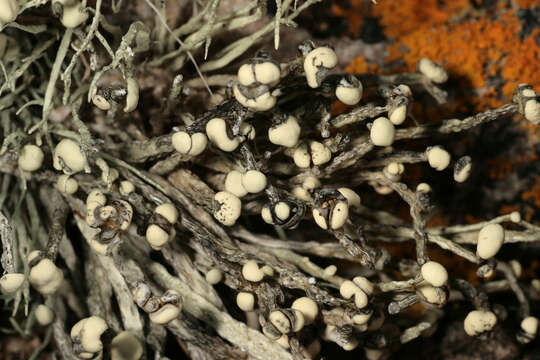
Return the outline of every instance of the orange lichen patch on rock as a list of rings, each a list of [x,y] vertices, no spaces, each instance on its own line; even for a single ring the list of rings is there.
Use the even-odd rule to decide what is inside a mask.
[[[352,9],[348,9],[341,6],[337,4],[332,4],[331,9],[334,14],[338,16],[346,18],[349,29],[352,35],[358,36],[360,32],[367,9],[365,5],[365,0],[352,0],[351,5]]]
[[[398,38],[411,33],[425,30],[448,22],[452,16],[457,14],[471,7],[470,0],[450,0],[446,1],[434,0],[407,1],[395,0],[385,0],[372,7],[375,16],[379,17],[382,25],[385,27],[385,34],[390,37],[394,38]]]
[[[355,74],[363,74],[367,73],[372,74],[381,72],[376,63],[368,63],[363,56],[359,56],[352,61],[345,69],[348,73]]]

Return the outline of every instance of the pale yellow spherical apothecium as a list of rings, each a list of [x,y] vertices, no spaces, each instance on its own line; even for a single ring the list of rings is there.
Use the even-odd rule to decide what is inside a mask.
[[[395,137],[395,128],[391,121],[387,118],[383,117],[378,117],[372,124],[370,130],[370,138],[373,144],[377,146],[389,146],[393,144]]]
[[[55,148],[53,155],[53,167],[57,170],[62,171],[66,174],[74,174],[84,170],[86,163],[86,159],[78,143],[73,140],[69,139],[64,139],[59,142]]]
[[[30,268],[29,276],[28,278],[31,285],[39,292],[43,295],[52,295],[59,289],[63,282],[64,278],[62,270],[57,267],[54,262],[47,258],[43,258]],[[33,251],[28,256],[28,263],[31,263],[36,257],[40,256],[40,251]]]
[[[63,174],[58,177],[57,182],[57,189],[61,192],[70,195],[74,194],[78,189],[78,182],[73,178],[68,175],[64,174]]]
[[[338,63],[338,58],[335,52],[332,48],[325,46],[321,46],[310,51],[306,56],[304,60],[304,70],[307,82],[311,88],[315,88],[319,87],[327,71],[335,67]]]
[[[81,345],[82,353],[76,354],[79,358],[86,359],[92,358],[95,354],[101,352],[103,349],[103,344],[101,340],[101,335],[108,329],[108,325],[101,317],[95,316],[91,316],[78,321],[72,328],[70,334],[71,339]]]
[[[4,275],[0,279],[0,291],[4,294],[12,294],[17,292],[22,286],[24,282],[25,278],[24,274],[20,273],[9,273]]]
[[[477,249],[477,253],[479,257],[483,259],[487,259],[491,258],[496,255],[502,246],[504,242],[505,234],[504,228],[499,224],[488,224],[481,229],[478,235]]]
[[[0,0],[0,30],[7,24],[14,21],[17,17],[19,9],[19,4],[17,0]]]
[[[160,250],[174,237],[175,233],[173,226],[170,232],[168,232],[157,224],[151,224],[147,227],[146,234],[146,240],[154,250]],[[174,205],[170,203],[164,203],[155,208],[154,213],[166,219],[171,226],[172,226],[177,222],[179,215],[178,211]]]
[[[289,115],[286,120],[278,124],[274,125],[268,129],[268,137],[270,142],[276,145],[287,147],[294,147],[298,142],[301,132],[301,128],[296,117]]]
[[[494,313],[490,311],[479,310],[475,310],[470,312],[467,316],[464,321],[464,329],[468,336],[475,336],[493,329],[497,322],[497,318]]]
[[[19,154],[18,163],[19,167],[24,171],[32,172],[37,170],[41,167],[44,158],[44,154],[40,147],[32,144],[27,144],[21,149]]]
[[[240,217],[241,213],[242,204],[240,199],[233,194],[226,191],[222,191],[215,194],[214,199],[215,206],[214,207],[214,217],[221,223],[226,226],[231,226],[235,224],[237,219]]]
[[[144,350],[140,340],[136,337],[134,333],[130,331],[122,331],[113,338],[111,342],[111,348],[110,352],[111,356],[111,360],[139,360],[143,354]]]
[[[206,134],[198,132],[191,134],[184,131],[180,131],[173,134],[171,140],[173,146],[179,153],[192,156],[196,156],[202,153],[206,148],[208,140]]]
[[[46,326],[50,325],[53,321],[55,316],[53,311],[52,310],[52,309],[45,305],[41,304],[37,306],[37,307],[34,314],[35,314],[36,321],[42,326]]]

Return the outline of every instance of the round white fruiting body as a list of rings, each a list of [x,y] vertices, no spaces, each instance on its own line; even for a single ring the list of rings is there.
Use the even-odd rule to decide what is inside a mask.
[[[524,115],[527,120],[534,124],[539,124],[540,122],[540,102],[536,99],[530,99],[525,102],[524,111]]]
[[[276,216],[279,220],[284,221],[288,219],[290,215],[291,210],[289,205],[285,202],[278,202],[274,207],[274,212]]]
[[[310,144],[311,156],[311,160],[315,166],[318,166],[327,163],[331,158],[331,154],[332,156],[330,149],[323,144],[319,142],[315,141],[311,141]]]
[[[269,224],[274,224],[270,208],[268,205],[265,205],[261,210],[261,216],[266,223]]]
[[[109,170],[108,172],[104,171],[102,172],[101,177],[102,181],[107,184],[111,184],[115,182],[118,179],[119,175],[119,171],[113,168],[109,168]]]
[[[515,223],[517,223],[521,222],[521,214],[517,211],[515,211],[510,214],[510,220]]]
[[[379,117],[372,123],[370,131],[370,138],[373,144],[377,146],[389,146],[393,144],[395,137],[395,128],[391,121],[387,118],[383,117]]]
[[[54,151],[53,156],[53,167],[57,170],[62,171],[66,174],[73,174],[84,170],[85,162],[85,158],[78,143],[70,139],[62,139],[57,145]]]
[[[212,118],[206,125],[206,134],[209,140],[217,146],[221,150],[227,152],[233,151],[238,147],[241,142],[241,138],[237,136],[232,139],[228,136],[226,128],[226,123],[224,119],[218,118]]]
[[[5,294],[12,294],[18,291],[21,287],[25,279],[24,274],[20,273],[10,273],[3,275],[0,279],[0,291]]]
[[[106,198],[102,191],[96,189],[91,191],[88,196],[86,202],[86,206],[87,212],[86,217],[86,221],[91,227],[96,223],[95,212],[96,208],[101,206],[105,206],[106,202]]]
[[[138,82],[136,78],[131,77],[126,80],[126,84],[127,94],[126,99],[125,106],[123,110],[127,113],[134,111],[137,107],[139,99],[139,86]]]
[[[537,335],[539,322],[538,318],[531,316],[527,316],[529,317],[524,318],[521,323],[520,325],[522,330],[526,333],[535,336]]]
[[[483,259],[487,259],[491,258],[496,255],[502,246],[504,242],[505,233],[503,227],[499,224],[488,224],[481,229],[478,235],[477,252],[478,256]]]
[[[237,306],[242,310],[247,312],[248,311],[253,311],[254,309],[255,303],[255,299],[253,294],[246,292],[239,292],[237,295],[236,300]]]
[[[237,74],[238,80],[241,85],[248,86],[257,83],[263,84],[271,86],[275,85],[279,82],[281,74],[281,70],[278,64],[272,61],[263,61],[249,64],[245,64],[240,67]]]
[[[425,183],[421,183],[417,185],[416,190],[418,192],[431,192],[432,190],[431,186],[429,184]]]
[[[361,276],[356,276],[358,277],[354,277],[352,281],[367,295],[370,296],[373,294],[374,289],[374,285],[370,280],[365,277]]]
[[[53,322],[54,318],[54,313],[48,306],[41,304],[37,306],[37,307],[34,314],[35,314],[36,321],[42,326],[47,326],[51,324]]]
[[[172,145],[179,153],[192,156],[196,156],[202,153],[206,148],[208,140],[207,136],[203,133],[198,132],[191,135],[184,131],[180,131],[173,134],[171,138]]]
[[[41,166],[43,162],[44,156],[43,151],[38,146],[31,144],[26,144],[21,150],[19,154],[18,162],[18,166],[24,171],[32,172],[38,170]]]
[[[125,180],[120,182],[119,189],[120,194],[124,196],[128,196],[130,194],[135,191],[135,187],[133,183],[129,181]]]
[[[111,109],[111,103],[103,96],[99,94],[95,94],[92,98],[92,103],[101,110],[106,111],[107,111]]]
[[[235,170],[231,170],[227,175],[225,181],[225,190],[231,193],[240,198],[248,194],[248,192],[242,184],[242,172]]]
[[[264,275],[270,277],[274,276],[274,270],[271,266],[267,265],[265,265],[260,269],[263,271]]]
[[[443,289],[439,287],[435,287],[426,283],[425,284],[418,286],[417,289],[423,297],[424,300],[431,305],[441,307],[446,303],[447,299],[447,294]]]
[[[488,331],[492,330],[495,325],[496,325],[497,321],[495,314],[490,311],[475,310],[470,312],[467,316],[464,321],[464,329],[468,336],[475,336]]]
[[[63,272],[48,258],[43,258],[35,265],[30,270],[29,276],[28,278],[31,285],[39,292],[43,295],[52,295],[59,289],[63,282],[64,278]],[[30,262],[39,252],[35,251],[29,254],[28,261]]]
[[[155,208],[154,212],[162,216],[170,222],[168,223],[174,224],[177,222],[179,214],[178,211],[175,206],[171,203],[165,203],[160,205]]]
[[[61,192],[70,195],[74,194],[78,189],[78,183],[76,180],[65,174],[63,174],[58,177],[57,182],[57,189]]]
[[[368,323],[371,318],[373,314],[373,312],[368,312],[370,313],[365,313],[357,314],[352,317],[353,322],[357,325],[363,325]]]
[[[261,172],[257,170],[250,170],[243,174],[242,175],[242,185],[247,192],[252,193],[258,193],[262,191],[266,188],[267,184],[267,179],[265,175]]]
[[[390,121],[395,125],[400,125],[406,120],[408,113],[408,108],[407,104],[403,104],[391,109],[388,114],[389,118]]]
[[[356,81],[354,85],[345,78],[338,83],[335,92],[335,94],[338,100],[347,105],[355,105],[359,103],[362,97],[363,91],[363,87],[361,81]]]
[[[178,317],[180,313],[180,308],[174,304],[168,303],[163,305],[162,305],[160,309],[156,311],[149,314],[150,320],[154,323],[164,325],[172,321]]]
[[[323,79],[321,75],[325,75],[326,71],[335,67],[338,63],[338,58],[334,50],[328,47],[323,46],[314,49],[307,54],[304,60],[304,70],[307,82],[310,87],[315,88],[319,87]]]
[[[150,245],[154,250],[160,250],[171,240],[171,235],[164,230],[156,224],[150,224],[146,231],[146,239]]]
[[[233,94],[235,98],[239,103],[253,111],[261,111],[261,112],[270,110],[276,105],[277,98],[271,94],[269,89],[258,96],[254,98],[249,98],[243,94],[237,83],[233,87]]]
[[[433,286],[438,287],[442,286],[446,284],[448,280],[448,274],[446,269],[440,263],[432,261],[427,261],[421,268],[421,272],[423,279]]]
[[[67,28],[73,28],[77,27],[83,23],[88,19],[88,13],[80,3],[70,6],[64,6],[62,15],[61,19],[61,23]]]
[[[212,285],[215,285],[222,281],[223,277],[223,275],[220,269],[218,268],[212,268],[206,273],[205,278],[208,283]]]
[[[276,339],[276,343],[281,346],[281,347],[285,349],[289,349],[290,347],[289,341],[289,337],[285,334],[283,334],[277,341]]]
[[[303,187],[308,190],[313,190],[321,186],[321,182],[316,177],[312,176],[308,176],[303,180],[302,185]]]
[[[299,311],[303,314],[304,321],[306,325],[312,324],[318,316],[319,309],[317,303],[309,297],[302,297],[295,300],[291,306],[292,309]]]
[[[95,354],[103,350],[103,346],[100,337],[108,328],[108,326],[104,320],[97,316],[90,316],[92,317],[85,318],[76,323],[72,328],[70,334],[72,340],[79,339],[82,350],[87,353]]]
[[[439,146],[435,146],[427,149],[426,152],[429,165],[436,170],[441,171],[447,168],[450,163],[451,157],[449,153],[446,150]]]
[[[2,0],[0,3],[0,29],[6,24],[15,21],[18,15],[19,5],[17,0]]]
[[[354,191],[348,188],[339,188],[338,191],[347,199],[348,205],[348,206],[352,208],[361,206],[361,199],[359,195]]]
[[[221,223],[226,226],[231,226],[235,224],[237,219],[240,217],[242,204],[240,199],[236,196],[231,193],[224,191],[215,194],[214,199],[218,204],[214,212],[214,217]]]
[[[138,360],[142,357],[144,350],[142,345],[139,339],[130,331],[123,331],[119,333],[112,339],[110,352],[111,356],[111,360]]]
[[[454,180],[459,183],[465,182],[469,177],[472,169],[472,162],[468,162],[461,167],[459,168],[455,168],[454,176]]]
[[[429,79],[433,82],[438,84],[446,82],[448,78],[448,75],[445,69],[431,60],[427,58],[422,58],[418,64],[418,70]]]
[[[294,147],[298,142],[301,132],[301,128],[299,124],[297,119],[293,116],[289,115],[285,121],[277,125],[273,126],[268,129],[268,137],[270,142],[276,145],[287,147]]]
[[[311,161],[311,157],[308,151],[307,146],[306,144],[300,144],[295,150],[293,154],[293,159],[295,164],[300,168],[308,168],[310,165]]]
[[[353,281],[347,280],[341,284],[340,289],[340,293],[343,298],[349,299],[354,295],[354,300],[357,308],[361,309],[367,306],[369,301],[367,294],[356,284]]]
[[[242,274],[244,278],[245,279],[251,282],[257,282],[261,281],[264,277],[264,273],[259,267],[256,261],[254,260],[249,260],[243,265],[242,270]]]

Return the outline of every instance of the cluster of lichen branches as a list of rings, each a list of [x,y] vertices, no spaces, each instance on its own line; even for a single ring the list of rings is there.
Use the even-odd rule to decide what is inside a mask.
[[[523,344],[534,340],[539,323],[530,311],[529,298],[539,296],[540,280],[525,284],[519,281],[520,264],[495,260],[504,243],[540,241],[540,228],[514,213],[476,224],[432,228],[425,226],[433,212],[433,191],[428,183],[408,185],[400,181],[408,164],[427,163],[429,171],[447,171],[456,182],[464,182],[475,168],[473,155],[455,159],[441,146],[431,146],[422,151],[403,150],[402,143],[425,139],[440,140],[477,126],[520,114],[536,125],[540,120],[539,96],[527,85],[518,86],[512,103],[462,119],[450,119],[427,125],[415,124],[409,116],[415,93],[426,92],[441,104],[447,97],[441,85],[448,77],[444,69],[427,59],[420,60],[417,73],[348,76],[332,73],[338,57],[330,45],[303,42],[296,57],[280,64],[264,52],[235,63],[248,49],[272,33],[277,48],[280,26],[295,26],[294,18],[313,2],[277,1],[275,15],[267,14],[266,4],[254,1],[224,13],[219,0],[189,4],[195,14],[175,30],[165,24],[166,3],[145,3],[154,18],[154,32],[140,20],[125,26],[112,20],[130,9],[124,2],[61,0],[0,2],[0,68],[0,120],[3,139],[0,154],[0,226],[2,246],[0,290],[12,316],[0,331],[22,335],[43,334],[43,341],[34,358],[54,339],[54,351],[64,359],[101,357],[114,359],[165,358],[168,331],[188,355],[195,359],[232,358],[279,359],[319,358],[325,342],[336,342],[343,350],[363,349],[369,358],[379,358],[397,345],[434,332],[448,302],[467,301],[471,310],[463,322],[466,334],[485,338],[509,313],[502,305],[489,303],[489,292],[513,291],[523,320],[515,335]],[[429,259],[428,242],[478,266],[477,276],[488,279],[479,287],[449,275],[443,265]],[[367,186],[382,196],[394,192],[410,207],[411,224],[388,211],[363,205],[357,190]],[[211,41],[257,21],[260,29],[214,52]],[[416,259],[392,259],[383,243],[415,242]],[[322,268],[314,258],[333,263],[344,259],[358,265],[358,273],[349,281],[335,265]],[[160,73],[167,96],[160,98],[152,90],[152,75]],[[412,320],[403,313],[417,303],[427,309],[422,319]],[[345,113],[333,116],[330,108],[337,100],[349,106]],[[192,114],[187,104],[203,98],[203,108]],[[200,79],[199,74],[228,67],[237,74],[218,72]],[[144,123],[162,131],[152,137],[145,135]],[[404,315],[400,321],[387,320],[387,314]],[[35,19],[53,17],[46,26]],[[192,72],[183,67],[191,60],[195,66]],[[376,100],[365,103],[365,94]],[[504,223],[515,224],[505,231]]]

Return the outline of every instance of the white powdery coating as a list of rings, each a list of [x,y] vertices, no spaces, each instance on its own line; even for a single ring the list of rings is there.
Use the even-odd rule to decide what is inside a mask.
[[[90,353],[97,353],[103,349],[103,345],[100,339],[101,335],[108,329],[108,326],[104,320],[97,316],[90,316],[92,317],[85,318],[76,323],[71,330],[70,335],[73,341],[78,335],[80,338],[80,342],[84,351]]]
[[[257,282],[261,281],[264,277],[264,273],[259,267],[256,261],[254,260],[249,260],[243,265],[242,270],[242,274],[245,279],[251,282]]]
[[[439,287],[444,285],[448,280],[448,274],[446,269],[440,263],[432,261],[427,261],[421,268],[421,273],[424,279],[434,287]]]
[[[539,321],[537,318],[532,316],[527,316],[529,317],[524,318],[521,323],[521,329],[526,333],[534,336],[537,334]]]
[[[222,271],[218,268],[212,268],[206,273],[205,278],[208,283],[212,285],[218,284],[222,280],[223,276]]]
[[[150,320],[155,323],[164,325],[175,319],[179,316],[180,312],[179,307],[173,304],[164,304],[158,311],[154,312],[149,315]]]
[[[31,172],[36,170],[40,168],[43,162],[44,156],[43,151],[37,145],[27,144],[21,149],[18,160],[18,165],[22,170]]]
[[[237,148],[241,141],[236,137],[234,139],[230,139],[227,134],[225,120],[218,118],[212,118],[206,125],[206,132],[208,139],[214,143],[217,147],[223,151],[229,152],[233,151]]]
[[[70,139],[64,139],[58,143],[54,151],[53,156],[53,167],[57,170],[64,170],[65,174],[81,172],[84,168],[85,162],[85,158],[78,143]],[[62,169],[60,158],[64,163],[69,169]]]
[[[391,121],[384,117],[378,117],[373,123],[370,130],[370,138],[373,144],[377,146],[389,146],[393,144],[395,136],[395,128]]]
[[[227,175],[225,181],[225,190],[231,193],[240,198],[248,194],[248,192],[242,184],[242,173],[236,170],[231,170]]]
[[[445,69],[431,60],[427,58],[423,58],[418,62],[418,67],[419,71],[423,74],[429,79],[435,83],[443,83],[447,81],[448,75]]]
[[[17,17],[19,5],[17,0],[1,0],[0,3],[0,27],[1,27],[5,24],[15,21]]]
[[[316,302],[310,298],[306,297],[302,297],[295,300],[291,306],[291,308],[299,311],[303,314],[304,320],[306,325],[312,324],[315,320],[317,318],[319,310]]]
[[[135,334],[129,331],[122,331],[112,339],[111,344],[111,360],[139,360],[143,354],[144,349],[139,339],[135,335]]]
[[[435,146],[428,149],[427,153],[427,157],[429,165],[436,170],[441,171],[447,168],[450,163],[451,157],[449,153],[440,146]]]
[[[268,136],[270,142],[276,145],[287,147],[292,147],[296,145],[299,139],[301,131],[301,128],[296,118],[292,116],[288,116],[286,121],[280,124],[273,126],[268,129]]]
[[[78,189],[78,182],[74,179],[69,176],[70,175],[63,174],[58,177],[57,182],[57,187],[60,192],[70,195],[74,194]]]
[[[51,324],[53,322],[54,318],[54,313],[48,306],[41,304],[36,308],[35,313],[35,317],[37,322],[42,326],[47,326]]]
[[[236,301],[237,305],[241,310],[246,311],[251,311],[254,309],[255,301],[254,295],[250,293],[244,292],[240,292],[237,294]]]
[[[406,105],[401,105],[389,111],[389,118],[391,122],[395,125],[401,125],[406,119],[408,110]]]
[[[332,211],[331,222],[331,228],[334,230],[341,228],[344,225],[348,218],[348,211],[349,211],[347,202],[339,201],[334,207]]]
[[[314,165],[317,166],[327,163],[331,158],[331,153],[330,149],[320,142],[312,141],[310,144],[311,155],[311,159]]]
[[[342,85],[338,85],[335,90],[335,94],[338,100],[347,105],[355,105],[359,103],[362,97],[363,89],[361,84],[360,87],[347,87]]]
[[[214,217],[221,223],[226,226],[231,226],[235,224],[236,220],[240,217],[241,213],[241,209],[242,205],[240,199],[234,195],[225,191],[215,193],[214,200],[220,204],[219,208],[214,213]]]
[[[250,193],[258,193],[262,191],[266,188],[267,184],[267,180],[265,175],[261,172],[256,170],[250,170],[243,174],[242,175],[242,184],[245,189]]]
[[[539,102],[535,99],[531,99],[526,101],[524,109],[524,114],[526,119],[532,123],[536,125],[540,123],[540,102]]]
[[[502,246],[504,242],[505,233],[503,227],[499,224],[488,224],[481,229],[478,235],[477,252],[478,256],[484,259],[488,259],[496,255]]]
[[[67,28],[73,28],[77,27],[87,20],[88,16],[88,12],[84,9],[85,8],[78,3],[76,5],[68,6],[64,6],[62,15],[61,19],[61,23]]]
[[[464,321],[464,329],[468,336],[475,336],[487,331],[490,331],[496,325],[497,321],[496,315],[489,311],[474,310],[470,312],[467,316]]]
[[[320,67],[330,69],[336,66],[338,62],[338,58],[334,50],[328,47],[318,47],[307,54],[304,61],[304,70],[306,77],[308,85],[312,88],[316,88],[320,85],[317,76]]]
[[[155,208],[154,212],[162,216],[168,220],[171,224],[175,224],[177,221],[179,216],[178,211],[174,205],[170,203],[164,203]]]
[[[293,159],[296,165],[301,168],[306,168],[310,166],[311,158],[311,157],[307,149],[307,145],[306,144],[302,144],[296,148],[293,155]]]
[[[5,294],[10,294],[14,293],[19,290],[23,283],[25,278],[24,274],[18,273],[10,273],[3,275],[0,279],[0,291]]]

